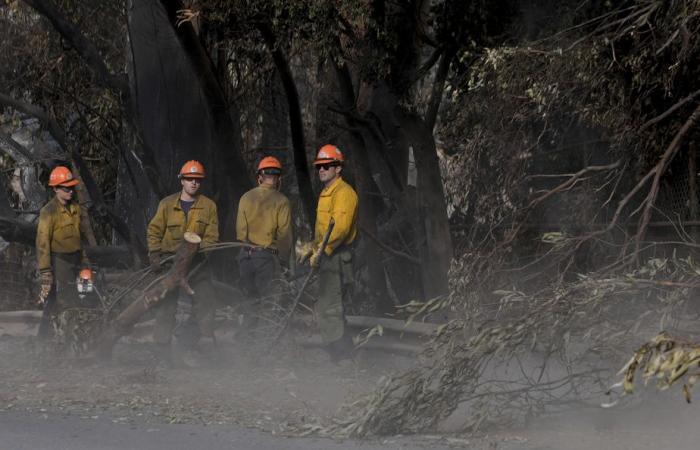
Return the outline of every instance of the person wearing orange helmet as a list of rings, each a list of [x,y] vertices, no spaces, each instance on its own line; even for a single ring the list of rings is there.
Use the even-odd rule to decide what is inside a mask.
[[[318,202],[313,246],[299,256],[301,263],[309,258],[311,267],[318,267],[319,278],[318,287],[318,299],[315,306],[321,335],[333,360],[349,356],[351,348],[351,342],[345,330],[345,318],[343,308],[343,298],[349,295],[352,282],[353,245],[357,236],[358,197],[355,191],[341,176],[345,160],[343,153],[336,145],[329,144],[320,148],[313,163],[317,170],[319,178],[323,185]],[[323,255],[320,254],[321,243],[332,218],[334,225]]]
[[[41,288],[39,301],[44,307],[44,314],[39,330],[39,336],[43,338],[48,337],[52,329],[50,322],[66,309],[77,304],[77,292],[71,284],[75,282],[76,276],[81,264],[88,263],[82,250],[81,235],[80,207],[74,200],[74,190],[79,181],[66,166],[57,166],[51,171],[48,184],[54,193],[54,197],[40,210],[36,238],[37,267],[40,275]]]
[[[290,202],[286,196],[279,191],[281,182],[282,166],[279,160],[272,156],[265,156],[258,164],[256,176],[258,186],[245,193],[239,201],[236,224],[237,240],[251,245],[242,249],[238,258],[241,287],[246,294],[252,297],[258,297],[264,294],[270,289],[271,283],[278,271],[279,262],[288,267],[293,239]]]
[[[204,167],[199,161],[191,160],[183,165],[178,175],[182,190],[161,200],[157,210],[147,227],[147,241],[151,268],[155,273],[162,270],[161,260],[174,255],[182,240],[185,232],[193,232],[202,238],[201,249],[218,242],[219,237],[218,218],[216,203],[199,192],[206,175]],[[210,283],[211,275],[207,264],[203,265],[189,281],[194,291],[193,300],[193,318],[199,328],[194,336],[189,336],[189,344],[194,345],[201,334],[214,339],[213,327],[215,307],[214,290]],[[171,339],[176,325],[177,302],[179,294],[178,290],[173,290],[156,307],[156,320],[153,338],[157,346],[157,354],[168,363],[172,363]],[[205,262],[202,255],[195,258]],[[196,267],[199,262],[195,260],[192,265]]]

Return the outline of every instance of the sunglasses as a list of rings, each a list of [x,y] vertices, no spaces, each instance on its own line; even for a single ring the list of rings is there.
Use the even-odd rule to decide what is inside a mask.
[[[74,188],[73,187],[59,186],[58,185],[58,189],[62,190],[64,192],[73,192],[74,190]]]
[[[198,178],[182,178],[186,181],[194,183],[201,184],[201,182],[202,180]]]
[[[328,170],[333,167],[338,167],[338,164],[334,163],[326,163],[324,164],[319,164],[316,166],[318,171],[322,169],[325,170]]]

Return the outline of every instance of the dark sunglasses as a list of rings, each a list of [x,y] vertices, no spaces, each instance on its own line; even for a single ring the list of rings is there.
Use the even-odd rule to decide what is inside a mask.
[[[333,167],[337,167],[339,165],[336,163],[326,163],[324,164],[319,164],[316,166],[318,171],[322,169],[325,170],[328,170]]]
[[[58,189],[59,189],[65,192],[73,192],[74,190],[74,188],[73,187],[59,186],[58,185]]]

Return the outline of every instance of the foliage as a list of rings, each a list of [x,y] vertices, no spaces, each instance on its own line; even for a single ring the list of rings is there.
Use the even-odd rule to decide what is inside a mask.
[[[636,350],[628,363],[622,368],[618,374],[623,374],[624,378],[621,383],[626,394],[632,394],[635,388],[634,383],[637,372],[641,372],[645,384],[656,379],[656,387],[662,391],[683,380],[682,392],[687,402],[691,403],[691,390],[700,377],[700,372],[690,370],[696,368],[700,362],[700,345],[671,337],[668,333],[662,332]]]
[[[480,302],[463,309],[465,291],[453,291],[451,301],[442,304],[456,317],[438,330],[424,351],[421,365],[402,374],[385,379],[373,394],[351,405],[345,417],[326,431],[332,434],[355,436],[434,432],[440,423],[459,408],[468,411],[461,420],[464,431],[474,431],[490,423],[506,423],[523,420],[526,416],[554,408],[573,400],[595,401],[603,392],[602,386],[612,373],[606,361],[621,357],[641,335],[658,326],[669,327],[686,313],[681,308],[689,298],[700,266],[692,259],[650,260],[639,270],[617,275],[580,275],[576,281],[531,294],[516,290],[500,290],[493,293],[497,301],[489,305]]]

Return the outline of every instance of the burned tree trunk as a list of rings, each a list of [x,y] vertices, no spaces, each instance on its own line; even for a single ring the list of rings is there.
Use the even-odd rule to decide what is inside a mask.
[[[98,342],[98,354],[103,357],[109,357],[114,346],[119,338],[129,332],[137,321],[148,311],[161,302],[169,292],[178,287],[184,287],[189,293],[193,293],[187,282],[187,274],[193,258],[199,248],[202,239],[195,233],[185,232],[183,241],[175,255],[173,265],[167,273],[145,291],[141,297],[133,302],[123,311],[119,314]]]

